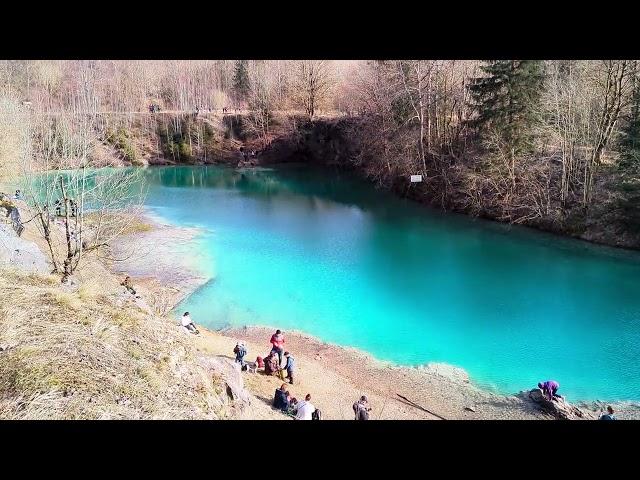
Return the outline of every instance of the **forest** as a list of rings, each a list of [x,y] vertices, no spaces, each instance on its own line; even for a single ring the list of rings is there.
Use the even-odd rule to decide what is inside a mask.
[[[0,61],[0,166],[5,174],[21,170],[25,164],[51,168],[87,166],[93,144],[108,141],[101,115],[146,113],[151,103],[168,112],[219,111],[245,112],[253,133],[269,144],[278,116],[302,116],[311,124],[332,121],[349,144],[347,163],[384,188],[390,188],[445,209],[517,224],[524,224],[622,246],[640,247],[640,68],[636,60],[388,60],[364,61],[294,60],[139,61]],[[422,174],[424,181],[416,187],[407,183],[409,175]]]

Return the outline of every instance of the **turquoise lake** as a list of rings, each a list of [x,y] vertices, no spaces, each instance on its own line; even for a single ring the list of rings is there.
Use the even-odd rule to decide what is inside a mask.
[[[640,255],[520,228],[439,212],[375,189],[363,180],[344,173],[299,167],[239,171],[221,167],[158,167],[144,171],[148,192],[145,205],[155,214],[172,224],[200,228],[202,232],[189,246],[192,260],[211,280],[178,306],[177,311],[189,310],[196,322],[212,328],[247,325],[268,325],[303,331],[329,342],[360,348],[379,358],[405,365],[445,362],[465,369],[475,383],[508,394],[535,386],[539,380],[556,379],[570,400],[640,400]]]

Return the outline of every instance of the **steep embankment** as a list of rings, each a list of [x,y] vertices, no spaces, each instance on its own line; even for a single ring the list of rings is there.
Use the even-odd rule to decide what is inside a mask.
[[[616,172],[613,166],[602,166],[598,182],[594,191],[596,196],[589,210],[585,211],[578,202],[564,210],[542,191],[522,193],[515,200],[531,211],[518,217],[506,216],[494,191],[486,183],[491,181],[475,172],[482,162],[482,153],[468,153],[469,158],[464,161],[443,155],[439,162],[441,170],[432,166],[422,183],[411,184],[408,175],[416,173],[408,164],[407,159],[411,154],[403,151],[388,152],[392,147],[398,150],[402,144],[411,144],[411,139],[391,137],[381,141],[378,132],[362,118],[339,118],[292,122],[288,130],[269,144],[258,158],[260,164],[303,162],[352,170],[366,178],[378,187],[439,209],[467,214],[501,222],[511,221],[534,228],[601,244],[625,248],[640,249],[640,232],[634,231],[626,225],[616,205]],[[520,183],[534,185],[540,179],[522,179]]]
[[[158,313],[149,300],[154,298],[150,289],[138,289],[137,295],[132,295],[120,285],[120,280],[95,259],[87,259],[68,284],[61,284],[59,276],[49,275],[40,263],[42,256],[35,262],[11,254],[16,246],[21,250],[37,252],[35,226],[30,223],[20,239],[1,224],[0,261],[0,419],[211,419],[267,417],[272,413],[269,408],[254,398],[244,389],[242,376],[228,359],[201,353],[193,336],[184,332],[175,321]]]

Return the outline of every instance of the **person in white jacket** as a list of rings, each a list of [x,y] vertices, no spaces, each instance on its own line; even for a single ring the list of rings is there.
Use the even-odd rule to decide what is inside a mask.
[[[196,327],[190,316],[189,312],[185,312],[182,317],[181,322],[182,327],[190,333],[199,334],[199,332]]]
[[[314,405],[310,402],[311,398],[310,394],[305,395],[305,399],[297,404],[297,409],[295,417],[296,420],[312,420],[312,414],[316,409]]]

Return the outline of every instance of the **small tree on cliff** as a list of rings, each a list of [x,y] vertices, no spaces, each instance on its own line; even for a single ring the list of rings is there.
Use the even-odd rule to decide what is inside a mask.
[[[54,272],[61,274],[63,283],[73,274],[86,256],[91,252],[100,255],[114,239],[126,232],[140,215],[143,198],[142,185],[138,169],[100,168],[94,162],[93,151],[97,138],[96,124],[88,116],[69,113],[43,118],[33,126],[31,154],[24,166],[24,191],[34,214],[33,218],[40,234],[46,243]]]

